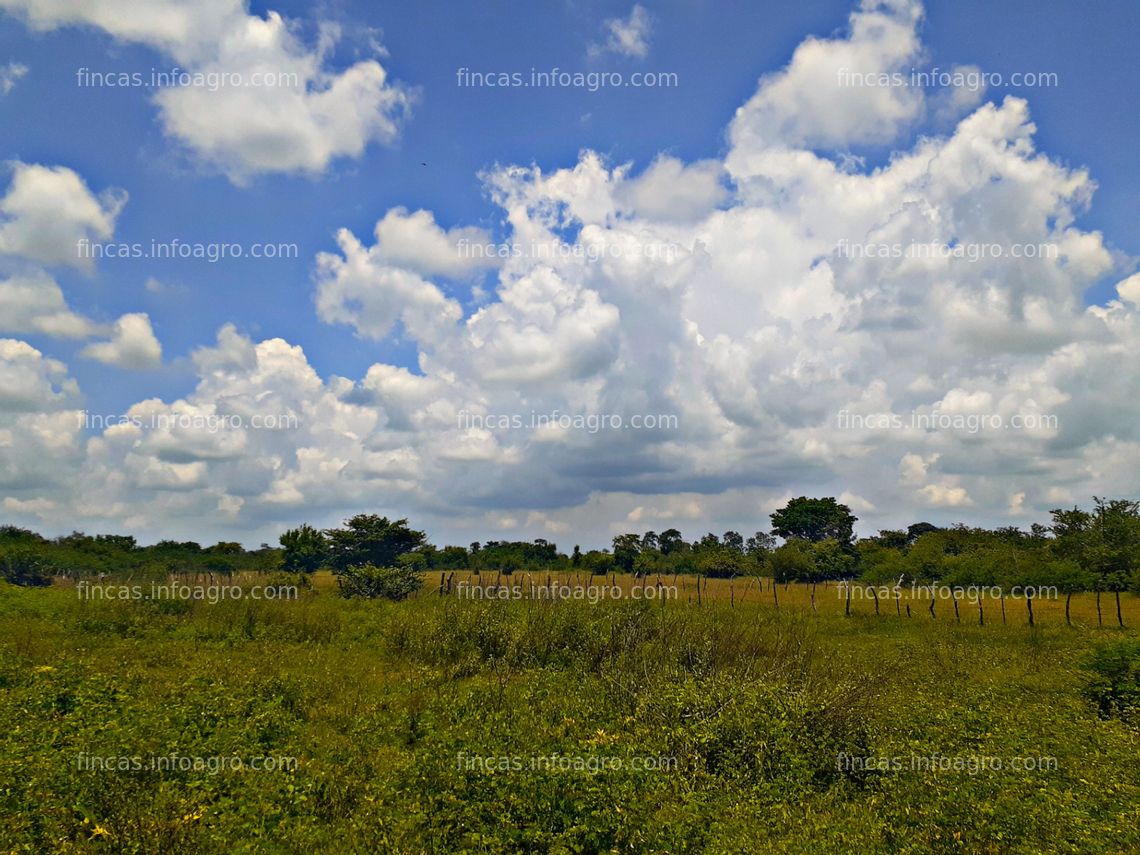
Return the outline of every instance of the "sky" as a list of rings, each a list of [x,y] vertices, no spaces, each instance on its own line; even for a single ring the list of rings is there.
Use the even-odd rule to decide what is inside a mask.
[[[438,543],[546,537],[564,548],[604,546],[621,531],[766,531],[770,512],[797,495],[838,496],[858,516],[861,534],[917,522],[1026,526],[1097,495],[1134,497],[1140,448],[1140,276],[1137,52],[1140,5],[1128,2],[701,2],[422,3],[73,0],[0,0],[0,518],[53,535],[77,530],[259,545],[302,521],[329,527],[360,511],[408,518]]]

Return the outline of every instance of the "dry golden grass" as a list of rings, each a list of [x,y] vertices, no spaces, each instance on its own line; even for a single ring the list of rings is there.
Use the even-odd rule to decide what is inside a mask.
[[[730,580],[680,575],[640,578],[625,573],[600,576],[571,572],[498,574],[492,571],[443,573],[444,585],[450,576],[453,596],[474,596],[458,592],[461,581],[471,586],[519,586],[525,598],[532,586],[606,586],[606,598],[617,599],[612,589],[621,589],[621,597],[697,605],[707,600],[737,604],[750,603],[842,615],[846,607],[846,593],[834,582],[815,585],[796,583],[773,585],[771,578],[743,577]],[[894,599],[879,598],[879,615],[906,619],[909,605],[911,619],[930,619],[930,593],[902,586],[897,605]],[[989,596],[979,598],[985,623],[1001,623],[1003,603],[1007,624],[1028,623],[1028,610],[1025,598],[1008,596],[1001,598]],[[1063,594],[1055,598],[1036,597],[1032,604],[1035,623],[1065,623],[1065,598]],[[1073,595],[1069,611],[1073,624],[1097,626],[1097,596],[1091,592]],[[871,589],[852,586],[850,613],[857,615],[873,615],[877,611]],[[1140,597],[1125,592],[1121,596],[1121,613],[1126,626],[1140,626]],[[958,596],[958,621],[978,623],[979,605],[976,599]],[[1117,625],[1115,595],[1101,594],[1101,620],[1106,627]],[[953,600],[940,594],[935,598],[934,619],[956,621]],[[438,595],[441,573],[429,572],[419,597]],[[319,573],[313,585],[319,589],[335,588],[335,581],[329,573]],[[675,585],[675,597],[668,589]]]

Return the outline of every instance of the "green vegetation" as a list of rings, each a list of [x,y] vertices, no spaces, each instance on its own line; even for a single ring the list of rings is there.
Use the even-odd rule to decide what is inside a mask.
[[[84,601],[66,588],[0,588],[0,806],[4,852],[459,852],[1118,853],[1140,850],[1140,729],[1098,701],[1103,675],[1115,698],[1135,691],[1136,636],[1114,629],[973,625],[775,609],[763,604],[606,602],[476,602],[424,592],[404,602],[339,598],[323,574],[295,601],[192,602],[175,609],[147,601]],[[277,770],[92,768],[94,759],[152,757],[296,758]],[[588,771],[525,768],[491,771],[497,758],[621,758],[627,767]],[[1031,758],[1040,769],[981,769],[970,758]],[[662,770],[633,769],[636,758],[672,758]],[[1095,652],[1100,639],[1131,645],[1109,654]],[[963,768],[934,768],[954,757]],[[876,757],[900,764],[883,770]]]
[[[423,580],[413,563],[408,562],[398,567],[377,567],[373,565],[360,565],[350,567],[338,574],[337,579],[341,595],[345,597],[383,598],[397,601],[406,599],[422,587]]]
[[[140,548],[131,537],[75,534],[50,540],[23,529],[0,528],[0,852],[426,852],[1119,853],[1140,851],[1140,644],[1136,598],[1140,512],[1135,502],[1096,500],[1093,510],[1055,510],[1051,526],[1016,529],[939,528],[923,522],[855,541],[848,509],[836,502],[800,499],[773,515],[773,533],[708,535],[690,543],[677,530],[618,535],[611,550],[562,552],[544,540],[435,547],[405,521],[358,514],[336,530],[301,526],[282,535],[280,549],[168,542]],[[904,580],[954,585],[1051,585],[1059,599],[976,603],[977,617],[920,598],[851,601],[853,586],[895,588]],[[513,575],[513,584],[605,585],[622,596],[598,599],[475,599],[459,594]],[[220,596],[127,596],[143,583],[209,589]],[[819,584],[848,595],[816,598]]]

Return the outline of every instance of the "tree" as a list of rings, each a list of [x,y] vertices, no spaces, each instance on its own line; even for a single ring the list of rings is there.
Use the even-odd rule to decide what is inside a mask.
[[[705,576],[717,578],[731,578],[742,575],[746,568],[746,563],[742,554],[732,549],[722,546],[714,548],[702,549],[697,558],[697,569]]]
[[[590,550],[582,556],[582,563],[584,568],[594,575],[606,575],[616,568],[613,555],[606,551]]]
[[[406,519],[392,521],[382,516],[361,514],[348,519],[343,529],[330,529],[325,531],[329,550],[329,562],[336,572],[342,572],[349,567],[368,564],[378,567],[389,567],[394,565],[398,556],[416,549],[423,545],[426,537],[424,532],[410,529]]]
[[[49,559],[37,550],[25,544],[21,544],[6,546],[0,553],[0,579],[14,585],[33,587],[42,587],[51,585],[52,564]]]
[[[693,547],[698,550],[712,550],[719,549],[721,545],[719,537],[715,534],[710,532],[701,537],[700,541]]]
[[[872,539],[881,546],[892,549],[899,550],[905,549],[910,543],[907,533],[901,530],[880,530],[879,534]]]
[[[571,566],[576,568],[580,566],[582,559],[582,554],[579,545],[574,545],[573,552],[571,558]]]
[[[284,550],[283,561],[283,569],[292,572],[310,573],[327,563],[329,556],[328,542],[324,534],[319,530],[307,524],[302,524],[300,527],[288,530],[280,536],[279,541]]]
[[[780,583],[793,581],[806,580],[811,576],[814,566],[809,543],[803,540],[793,539],[782,545],[772,553],[770,561],[774,581]]]
[[[1098,617],[1100,591],[1109,591],[1115,593],[1118,623],[1123,626],[1120,602],[1120,592],[1127,588],[1128,581],[1140,561],[1140,503],[1127,500],[1110,500],[1094,497],[1094,510],[1090,513],[1075,507],[1070,510],[1054,509],[1052,513],[1053,551],[1062,558],[1074,561],[1094,579],[1093,586],[1098,593]]]
[[[240,543],[236,542],[220,542],[214,545],[205,549],[205,553],[214,554],[240,555],[244,553],[244,549]]]
[[[1128,581],[1135,568],[1140,561],[1140,503],[1127,500],[1107,500],[1095,497],[1090,531],[1092,541],[1086,549],[1087,567],[1098,576],[1102,586],[1115,594],[1117,617],[1120,626],[1124,627],[1119,594],[1128,587]]]
[[[907,541],[911,544],[924,534],[939,531],[939,527],[927,522],[918,522],[907,527]]]
[[[747,554],[754,558],[762,558],[774,550],[776,543],[775,537],[766,532],[758,531],[747,539],[745,547]]]
[[[903,553],[898,549],[884,544],[881,537],[862,539],[857,543],[856,548],[859,554],[862,571],[859,577],[863,582],[874,585],[883,585],[889,583],[895,584],[905,575],[906,569]]]
[[[641,550],[656,550],[660,549],[660,541],[658,535],[651,530],[646,532],[642,536],[640,546]]]
[[[132,536],[114,535],[95,535],[95,541],[96,543],[105,545],[113,549],[128,552],[135,550],[137,547],[136,539]]]
[[[855,576],[859,555],[850,547],[833,538],[811,543],[811,566],[808,577],[802,581],[817,582],[831,580],[849,579]]]
[[[658,549],[643,549],[635,558],[633,567],[636,575],[640,577],[645,577],[666,572],[666,559]]]
[[[435,566],[445,569],[462,569],[467,568],[469,564],[468,557],[468,552],[465,547],[454,545],[449,545],[442,548],[435,557]]]
[[[629,573],[633,571],[635,559],[641,550],[641,539],[637,534],[626,534],[618,535],[613,538],[613,559],[618,568],[623,572]]]
[[[857,520],[846,505],[840,504],[833,498],[815,498],[799,497],[788,502],[785,507],[771,514],[774,532],[786,540],[799,539],[817,543],[831,538],[846,546],[851,546],[854,524]]]
[[[721,539],[723,546],[740,554],[744,554],[744,539],[737,531],[730,530],[725,532]]]
[[[670,528],[661,533],[658,537],[658,547],[663,554],[668,555],[683,551],[686,546],[680,531],[674,528]]]

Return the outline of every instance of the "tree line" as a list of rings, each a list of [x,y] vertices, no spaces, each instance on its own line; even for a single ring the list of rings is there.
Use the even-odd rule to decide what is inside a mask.
[[[165,541],[142,547],[131,536],[73,534],[52,539],[14,526],[0,526],[0,577],[14,584],[46,584],[52,575],[199,572],[225,575],[241,571],[311,573],[325,567],[341,577],[360,567],[397,569],[408,576],[429,571],[492,571],[497,573],[575,571],[592,574],[631,573],[641,577],[689,574],[718,578],[765,576],[780,582],[856,581],[867,585],[933,583],[951,586],[1051,586],[1063,593],[1140,591],[1140,502],[1094,497],[1092,508],[1053,509],[1049,525],[1033,524],[1027,531],[1018,528],[940,527],[924,522],[862,538],[854,537],[855,515],[835,498],[798,497],[770,515],[771,528],[747,536],[732,530],[687,541],[677,528],[616,535],[610,548],[563,552],[551,541],[489,541],[439,547],[430,543],[425,532],[411,528],[407,520],[368,514],[355,515],[338,528],[321,529],[305,523],[280,535],[280,546],[246,550],[238,543],[221,542],[206,548],[194,542]]]

